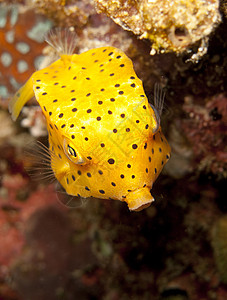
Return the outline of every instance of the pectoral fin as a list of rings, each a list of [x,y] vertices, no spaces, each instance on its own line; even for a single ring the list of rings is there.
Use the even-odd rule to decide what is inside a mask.
[[[9,111],[11,114],[13,120],[15,121],[19,115],[24,105],[34,96],[33,87],[32,77],[30,77],[30,79],[18,90],[10,101],[9,104]]]

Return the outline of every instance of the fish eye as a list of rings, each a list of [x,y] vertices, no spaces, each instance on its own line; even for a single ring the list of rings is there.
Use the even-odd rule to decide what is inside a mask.
[[[76,164],[82,165],[86,163],[87,163],[87,161],[84,156],[81,155],[79,151],[69,138],[65,137],[63,137],[63,146],[64,152],[68,159],[72,162]]]
[[[70,147],[72,146],[67,145],[67,150],[69,155],[76,157],[77,157],[76,150],[75,152],[74,148]]]
[[[156,133],[158,130],[160,126],[160,116],[157,109],[151,104],[150,105],[154,112],[154,120],[153,131],[152,129],[153,133]]]

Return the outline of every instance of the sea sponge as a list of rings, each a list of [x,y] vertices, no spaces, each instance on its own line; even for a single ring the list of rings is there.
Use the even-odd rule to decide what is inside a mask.
[[[219,0],[174,0],[176,1],[168,0],[143,0],[139,1],[131,0],[95,0],[98,13],[105,13],[125,29],[131,31],[142,38],[148,38],[152,43],[151,54],[173,51],[179,54],[196,42],[201,40],[200,46],[198,49],[198,55],[206,53],[207,47],[207,37],[221,20],[219,9]]]

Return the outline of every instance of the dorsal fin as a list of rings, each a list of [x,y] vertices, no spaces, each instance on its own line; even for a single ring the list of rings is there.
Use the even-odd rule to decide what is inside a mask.
[[[70,30],[69,28],[54,28],[56,29],[52,29],[46,34],[45,39],[48,44],[55,49],[59,56],[66,55],[72,55],[75,49],[76,45],[76,40],[77,36],[75,32]]]

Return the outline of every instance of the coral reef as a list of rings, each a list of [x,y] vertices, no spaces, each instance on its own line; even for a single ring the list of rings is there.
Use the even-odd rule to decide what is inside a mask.
[[[221,8],[226,18],[227,16],[227,1],[225,0],[221,1],[220,5],[221,3]]]
[[[8,113],[2,110],[0,110],[0,119],[2,123],[3,124],[5,125],[0,128],[0,143],[4,142],[9,136],[11,136],[15,135],[16,131],[16,129],[14,125],[9,117]]]
[[[45,136],[47,135],[46,122],[41,110],[40,107],[36,106],[32,106],[34,107],[24,107],[23,110],[23,115],[24,117],[22,121],[21,120],[21,125],[26,128],[29,128],[30,131],[32,136],[36,137]]]
[[[141,38],[151,39],[152,43],[152,47],[151,54],[158,52],[174,51],[178,54],[191,46],[196,42],[201,40],[201,43],[198,49],[197,55],[193,56],[191,60],[195,60],[207,52],[207,37],[214,29],[221,20],[219,9],[219,1],[207,1],[195,0],[174,1],[169,0],[161,1],[156,0],[152,1],[145,0],[141,1],[135,1],[121,0],[117,1],[95,0],[97,7],[97,11],[100,13],[104,13],[111,17],[114,21],[125,29],[130,30]]]
[[[226,100],[227,57],[226,1],[220,1],[223,12],[223,23],[210,35],[208,51],[196,65],[187,61],[200,44],[184,44],[189,33],[197,35],[204,39],[204,27],[215,28],[214,20],[219,21],[218,2],[204,1],[203,4],[212,7],[212,13],[204,18],[200,25],[183,37],[178,53],[193,46],[192,52],[182,54],[168,53],[150,56],[150,41],[137,38],[133,33],[119,26],[104,14],[97,14],[92,1],[40,1],[11,0],[1,1],[0,16],[1,56],[4,51],[14,56],[10,67],[3,66],[0,59],[0,124],[0,246],[4,245],[0,251],[0,298],[9,300],[52,299],[136,299],[227,300],[225,232],[227,208],[226,199]],[[28,160],[28,155],[25,151],[26,145],[34,140],[33,136],[45,134],[42,118],[37,106],[27,106],[20,121],[13,124],[7,111],[7,101],[16,88],[10,81],[10,76],[22,85],[33,72],[35,57],[46,56],[39,68],[53,61],[55,53],[43,44],[43,34],[53,23],[55,27],[69,24],[78,36],[76,52],[80,53],[93,48],[110,45],[120,48],[132,59],[137,74],[143,82],[145,90],[151,102],[154,83],[159,81],[166,90],[166,101],[161,119],[162,127],[172,148],[172,156],[162,175],[153,187],[153,192],[156,202],[145,211],[137,214],[129,213],[126,208],[116,201],[90,199],[85,202],[70,201],[62,191],[55,192],[55,185],[31,179],[24,169],[37,167],[37,159]],[[29,68],[25,76],[16,69],[18,60],[29,61]],[[30,52],[23,54],[15,47],[21,40],[32,47]],[[32,42],[27,33],[34,27],[41,43]],[[158,32],[166,35],[167,50],[159,50],[170,51],[166,27]],[[157,47],[161,44],[153,34],[152,30],[148,31]],[[137,9],[142,1],[127,1]],[[149,1],[149,5],[161,5],[164,1]],[[42,175],[42,170],[35,169],[35,173]],[[170,25],[180,25],[171,19]],[[12,39],[11,30],[15,31],[13,44]],[[204,5],[195,14],[201,14]],[[38,139],[46,144],[45,137]],[[29,150],[34,155],[34,147]],[[135,9],[131,14],[138,15]],[[176,31],[179,35],[186,32]],[[141,26],[140,20],[136,23]]]

